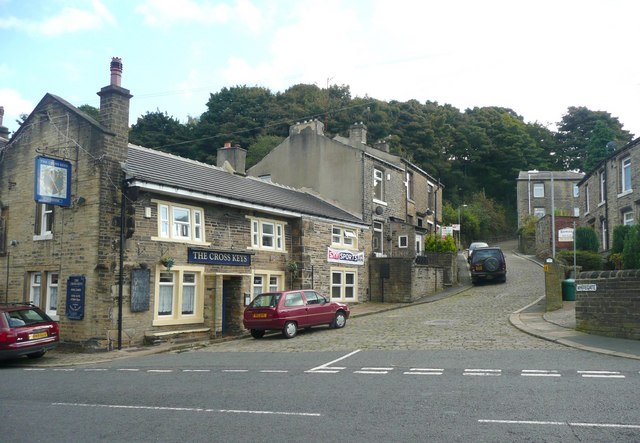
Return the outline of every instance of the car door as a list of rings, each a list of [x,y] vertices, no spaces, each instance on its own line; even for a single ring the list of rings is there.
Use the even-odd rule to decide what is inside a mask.
[[[332,322],[335,316],[334,309],[326,298],[314,291],[310,290],[303,291],[306,300],[310,325],[315,325],[328,324]]]
[[[281,311],[281,318],[283,317],[287,320],[295,321],[298,325],[300,327],[310,326],[307,306],[304,298],[301,292],[290,292],[285,295]]]

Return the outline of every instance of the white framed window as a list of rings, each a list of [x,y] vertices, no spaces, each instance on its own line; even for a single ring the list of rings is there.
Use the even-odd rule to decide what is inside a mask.
[[[252,299],[261,293],[278,291],[283,290],[284,273],[280,272],[260,271],[255,272],[253,278],[253,282]]]
[[[534,216],[540,218],[544,217],[546,213],[545,208],[543,207],[534,207]]]
[[[352,229],[348,229],[336,226],[332,226],[332,245],[342,247],[353,249],[357,248],[357,236],[356,232]]]
[[[580,197],[579,196],[579,188],[577,184],[574,184],[573,187],[573,196],[576,198]]]
[[[373,175],[374,199],[380,201],[384,202],[384,195],[385,197],[384,188],[384,170],[378,168],[374,168]]]
[[[406,176],[407,199],[411,201],[415,200],[414,199],[414,177],[413,172],[409,171],[407,171]]]
[[[633,211],[627,211],[622,214],[623,224],[624,225],[631,225],[635,224],[634,219],[634,215]]]
[[[169,271],[158,265],[156,269],[155,294],[155,311],[153,325],[171,325],[199,323],[203,322],[204,300],[203,267],[175,266]]]
[[[408,236],[406,235],[402,235],[398,237],[398,247],[401,248],[408,248]]]
[[[51,272],[47,274],[46,302],[45,310],[48,315],[55,319],[56,319],[57,315],[58,295],[58,278],[59,276],[57,272]]]
[[[423,251],[423,236],[420,234],[416,234],[416,238],[415,236],[416,242],[416,255],[420,255]]]
[[[41,303],[42,283],[42,272],[31,272],[30,275],[30,283],[29,302],[39,307]]]
[[[601,204],[605,202],[606,198],[606,177],[604,169],[599,172],[599,201]]]
[[[574,209],[573,213],[574,217],[579,217],[580,215],[580,208],[578,207],[574,207]]]
[[[284,223],[270,220],[253,218],[251,221],[251,248],[256,249],[282,252],[286,252],[285,243],[285,234]]]
[[[533,188],[533,197],[536,198],[544,198],[545,194],[544,189],[544,183],[534,183]]]
[[[629,156],[621,161],[621,193],[631,192],[632,188],[631,177],[631,160]]]
[[[377,254],[383,254],[383,235],[384,227],[383,223],[379,222],[373,222],[373,228],[372,245],[373,251]]]
[[[356,301],[357,289],[357,271],[337,268],[331,268],[331,298],[342,301]]]
[[[588,214],[590,211],[590,191],[589,186],[587,183],[585,186],[585,214]]]
[[[165,202],[158,202],[158,237],[152,237],[156,240],[160,239],[163,240],[201,243],[205,241],[203,216],[204,212],[202,208],[188,206],[186,205],[176,205]]]
[[[37,203],[36,206],[36,211],[34,235],[34,240],[42,240],[51,239],[53,235],[54,211],[54,205]]]

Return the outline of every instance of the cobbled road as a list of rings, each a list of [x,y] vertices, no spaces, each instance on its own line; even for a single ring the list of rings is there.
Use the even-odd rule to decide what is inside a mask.
[[[544,294],[544,275],[541,267],[526,259],[512,253],[516,246],[513,241],[501,245],[506,254],[508,274],[506,283],[492,283],[480,284],[458,294],[435,302],[412,305],[399,309],[362,317],[349,319],[345,328],[336,330],[320,327],[300,332],[294,339],[286,340],[278,333],[270,334],[259,340],[250,338],[214,344],[202,349],[198,352],[303,352],[367,350],[514,350],[537,349],[567,349],[561,345],[533,337],[513,327],[508,320],[510,314],[532,303]],[[460,272],[469,272],[465,268]]]

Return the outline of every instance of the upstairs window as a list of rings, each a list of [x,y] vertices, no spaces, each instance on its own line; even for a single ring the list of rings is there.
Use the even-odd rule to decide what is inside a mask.
[[[604,169],[599,172],[599,193],[600,203],[604,203],[606,199],[606,177]]]
[[[384,171],[378,168],[374,168],[373,176],[374,196],[374,200],[384,201]]]
[[[429,183],[427,190],[428,195],[427,196],[427,207],[430,209],[434,207],[434,186],[430,184]]]
[[[573,196],[576,198],[580,197],[579,196],[579,188],[577,184],[574,184],[573,189]]]
[[[270,220],[260,219],[251,219],[251,236],[252,242],[251,247],[254,249],[285,252],[285,232],[283,223]]]
[[[590,200],[589,202],[590,196],[590,192],[589,185],[587,184],[584,189],[585,189],[585,214],[588,214],[590,211]]]
[[[621,192],[623,193],[627,192],[631,192],[632,188],[631,179],[631,160],[629,156],[621,161]]]
[[[414,177],[412,172],[407,170],[406,177],[407,199],[413,201],[414,199]]]
[[[534,207],[534,216],[538,218],[540,218],[544,217],[546,212],[544,207]]]
[[[622,214],[623,221],[623,225],[631,225],[635,224],[634,219],[634,213],[631,211],[627,211]]]
[[[203,216],[203,212],[202,208],[186,206],[173,205],[165,203],[158,203],[158,237],[161,239],[192,242],[204,242]]]
[[[35,227],[34,232],[35,236],[34,240],[44,239],[48,239],[52,238],[52,233],[54,218],[54,205],[37,203],[36,206]]]
[[[350,229],[346,229],[339,227],[332,227],[332,245],[350,248],[357,248],[357,236],[354,230]]]
[[[544,183],[534,183],[533,188],[533,197],[536,198],[544,198],[545,194],[544,189]]]

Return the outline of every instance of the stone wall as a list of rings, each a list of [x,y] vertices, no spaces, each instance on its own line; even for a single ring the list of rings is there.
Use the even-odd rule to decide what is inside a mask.
[[[640,270],[626,270],[622,271],[603,271],[581,272],[576,280],[576,328],[581,331],[593,334],[614,337],[640,340]]]
[[[416,264],[414,259],[404,258],[387,258],[370,258],[369,263],[370,285],[370,301],[390,303],[409,303],[439,291],[443,289],[443,269],[437,266]],[[385,267],[388,267],[388,278],[382,278]]]
[[[423,256],[426,257],[426,264],[433,266],[441,267],[443,270],[443,282],[444,286],[450,286],[458,282],[458,267],[455,253],[445,253],[425,252]]]

